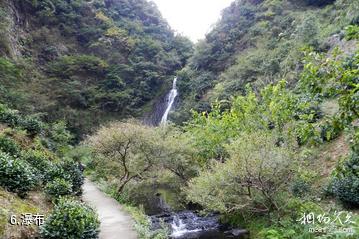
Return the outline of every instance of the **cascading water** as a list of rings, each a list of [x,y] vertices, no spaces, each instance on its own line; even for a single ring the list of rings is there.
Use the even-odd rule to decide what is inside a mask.
[[[186,225],[184,224],[182,219],[177,215],[175,215],[171,224],[172,230],[172,234],[171,236],[175,238],[183,235],[187,233],[189,231],[186,229]]]
[[[201,216],[196,213],[192,211],[178,211],[180,212],[165,213],[151,216],[151,222],[153,230],[157,230],[163,227],[163,224],[167,225],[171,233],[169,238],[174,239],[229,239],[227,238],[236,239],[242,239],[247,238],[245,234],[245,230],[233,229],[227,226],[223,225],[219,222],[219,216],[214,214],[205,216]]]
[[[168,115],[178,94],[177,88],[176,87],[177,77],[175,77],[173,81],[173,85],[172,88],[167,97],[167,107],[162,117],[161,121],[161,125],[165,125],[167,123]]]

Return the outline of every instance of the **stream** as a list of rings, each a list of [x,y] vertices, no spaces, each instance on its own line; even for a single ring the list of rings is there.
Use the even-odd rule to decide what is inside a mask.
[[[168,226],[171,232],[170,238],[175,239],[221,239],[234,238],[241,239],[248,238],[247,231],[239,229],[232,229],[227,226],[223,225],[219,222],[219,216],[214,214],[205,216],[199,216],[196,212],[192,211],[180,211],[178,212],[164,213],[162,214],[151,216],[153,230],[160,229],[164,224]]]
[[[152,226],[152,230],[156,230],[165,227],[169,229],[171,233],[170,238],[175,239],[217,239],[238,238],[236,239],[248,238],[247,231],[242,229],[235,229],[220,223],[219,219],[219,215],[213,214],[205,216],[201,216],[198,212],[194,211],[188,210],[188,205],[185,205],[178,197],[178,192],[175,192],[168,187],[156,187],[150,188],[148,187],[141,190],[146,196],[138,199],[137,203],[143,205],[147,214],[150,215]],[[175,77],[172,84],[172,88],[166,96],[166,99],[163,105],[164,110],[159,122],[160,125],[166,125],[169,113],[173,110],[173,105],[178,94],[176,85],[177,81],[177,77]],[[160,108],[155,111],[158,119],[158,112]]]

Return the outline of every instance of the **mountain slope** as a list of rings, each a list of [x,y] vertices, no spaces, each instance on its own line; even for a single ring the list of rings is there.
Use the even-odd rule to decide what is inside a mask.
[[[88,1],[82,0],[70,1],[64,0],[42,1],[31,0],[21,1],[9,1],[5,0],[0,3],[1,20],[0,37],[1,101],[29,113],[42,113],[45,120],[54,121],[63,118],[70,124],[70,128],[79,136],[87,132],[93,127],[109,119],[141,115],[148,104],[159,95],[170,82],[175,71],[183,67],[192,51],[192,44],[188,39],[174,34],[153,3],[143,0],[100,0]]]
[[[303,49],[308,48],[323,52],[335,47],[343,36],[341,32],[344,27],[350,24],[358,23],[359,19],[358,13],[359,7],[359,1],[327,0],[320,1],[302,0],[298,1],[290,0],[236,0],[227,8],[223,10],[222,17],[208,34],[205,39],[196,46],[195,52],[186,67],[179,74],[178,84],[180,89],[182,105],[177,114],[173,114],[172,119],[177,122],[182,122],[190,118],[189,109],[204,111],[210,110],[210,103],[217,99],[222,100],[227,100],[236,95],[245,93],[246,86],[249,82],[257,91],[267,85],[285,78],[292,87],[297,82],[303,66],[301,62]]]

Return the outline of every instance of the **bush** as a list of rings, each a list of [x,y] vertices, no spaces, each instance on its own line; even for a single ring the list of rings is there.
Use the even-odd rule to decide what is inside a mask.
[[[359,39],[359,26],[355,25],[350,25],[345,28],[345,39],[348,40]]]
[[[68,146],[71,142],[73,139],[73,135],[67,129],[66,123],[62,121],[61,121],[54,123],[51,125],[51,129],[49,131],[49,136],[48,136],[50,140],[49,143],[51,148],[55,150],[62,150]]]
[[[77,195],[81,195],[82,191],[82,185],[84,181],[84,177],[76,162],[71,161],[69,160],[64,161],[66,162],[52,164],[48,169],[45,174],[44,179],[45,182],[51,182],[57,178],[60,178],[65,180],[71,182],[72,186],[72,192]]]
[[[43,123],[39,120],[33,117],[28,116],[26,117],[22,117],[17,110],[13,110],[9,109],[5,106],[0,104],[0,122],[2,122],[8,124],[11,128],[18,127],[27,130],[28,133],[32,135],[39,134],[43,128]]]
[[[25,197],[27,192],[32,189],[35,185],[36,179],[35,175],[33,173],[33,169],[24,161],[15,158],[5,153],[0,151],[0,185],[12,192],[18,193],[18,196]]]
[[[40,121],[32,117],[26,117],[21,123],[21,127],[27,130],[27,132],[31,135],[35,135],[41,133],[41,132],[43,128],[43,123]]]
[[[50,199],[55,199],[61,196],[71,195],[72,193],[72,186],[71,182],[64,180],[66,179],[59,178],[57,178],[52,182],[47,183],[46,187],[45,188],[45,192]]]
[[[45,223],[41,228],[41,234],[43,238],[52,239],[56,239],[60,238],[65,239],[91,239],[98,238],[99,228],[100,223],[97,215],[94,210],[83,203],[69,199],[62,198],[58,202],[53,211],[47,219]]]
[[[337,138],[339,136],[343,129],[343,123],[338,117],[334,117],[333,119],[327,121],[320,126],[321,128],[320,134],[323,141],[330,141]]]
[[[4,136],[5,135],[0,135],[0,150],[13,156],[19,156],[20,154],[20,148],[17,143],[13,140]]]
[[[4,106],[0,108],[0,122],[6,123],[7,124],[11,127],[16,127],[21,121],[21,117],[18,112],[19,111],[13,110],[8,109]]]
[[[351,134],[350,135],[350,147],[352,151],[357,153],[358,155],[359,153],[359,127],[357,126],[356,126],[351,129],[350,130]]]
[[[192,202],[201,204],[206,209],[227,213],[238,211],[246,213],[249,212],[267,212],[277,210],[282,202],[281,196],[287,189],[287,185],[290,181],[296,160],[295,155],[292,153],[291,146],[286,145],[275,148],[277,138],[269,132],[259,131],[258,132],[244,135],[240,138],[227,146],[230,157],[224,163],[220,162],[214,163],[210,169],[203,170],[197,177],[190,180],[188,186],[185,190],[187,194],[187,199]]]
[[[45,183],[50,182],[56,179],[57,178],[61,178],[67,180],[69,180],[69,176],[67,174],[64,170],[59,163],[50,163],[48,168],[45,173],[43,178]]]
[[[295,195],[297,197],[302,197],[309,193],[311,189],[311,186],[307,181],[300,178],[295,180],[294,180],[292,184],[291,185],[290,189],[294,196]]]
[[[329,191],[336,197],[340,200],[345,204],[349,206],[358,207],[359,205],[359,156],[357,153],[353,152],[350,156],[335,172],[336,173],[331,183]]]
[[[65,161],[62,165],[62,167],[68,176],[70,183],[71,181],[72,186],[72,190],[74,194],[78,195],[78,196],[82,194],[82,186],[84,182],[84,177],[82,172],[79,168],[78,164],[76,162],[70,161]]]
[[[332,181],[331,188],[332,193],[340,200],[345,204],[349,206],[358,207],[359,205],[359,178],[354,176],[355,175],[349,175],[342,178],[336,178]]]
[[[38,179],[44,184],[48,181],[46,177],[47,175],[47,171],[49,171],[51,166],[51,161],[49,161],[49,158],[43,151],[39,150],[30,150],[25,152],[21,156],[23,160],[24,160],[32,166],[36,172],[36,175],[38,175]]]
[[[45,151],[37,150],[31,150],[24,152],[22,155],[22,159],[26,160],[30,165],[38,170],[42,175],[42,179],[44,176],[44,172],[46,172],[51,165],[50,158],[51,157],[44,152]]]

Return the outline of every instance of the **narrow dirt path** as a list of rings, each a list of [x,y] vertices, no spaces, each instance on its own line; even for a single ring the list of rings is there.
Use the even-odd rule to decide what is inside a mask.
[[[100,239],[137,239],[137,235],[133,228],[133,221],[131,217],[126,213],[122,209],[120,204],[115,200],[106,195],[97,188],[95,184],[90,181],[86,179],[83,188],[83,200],[96,209],[100,219],[101,223],[100,229],[101,231],[99,235]]]

